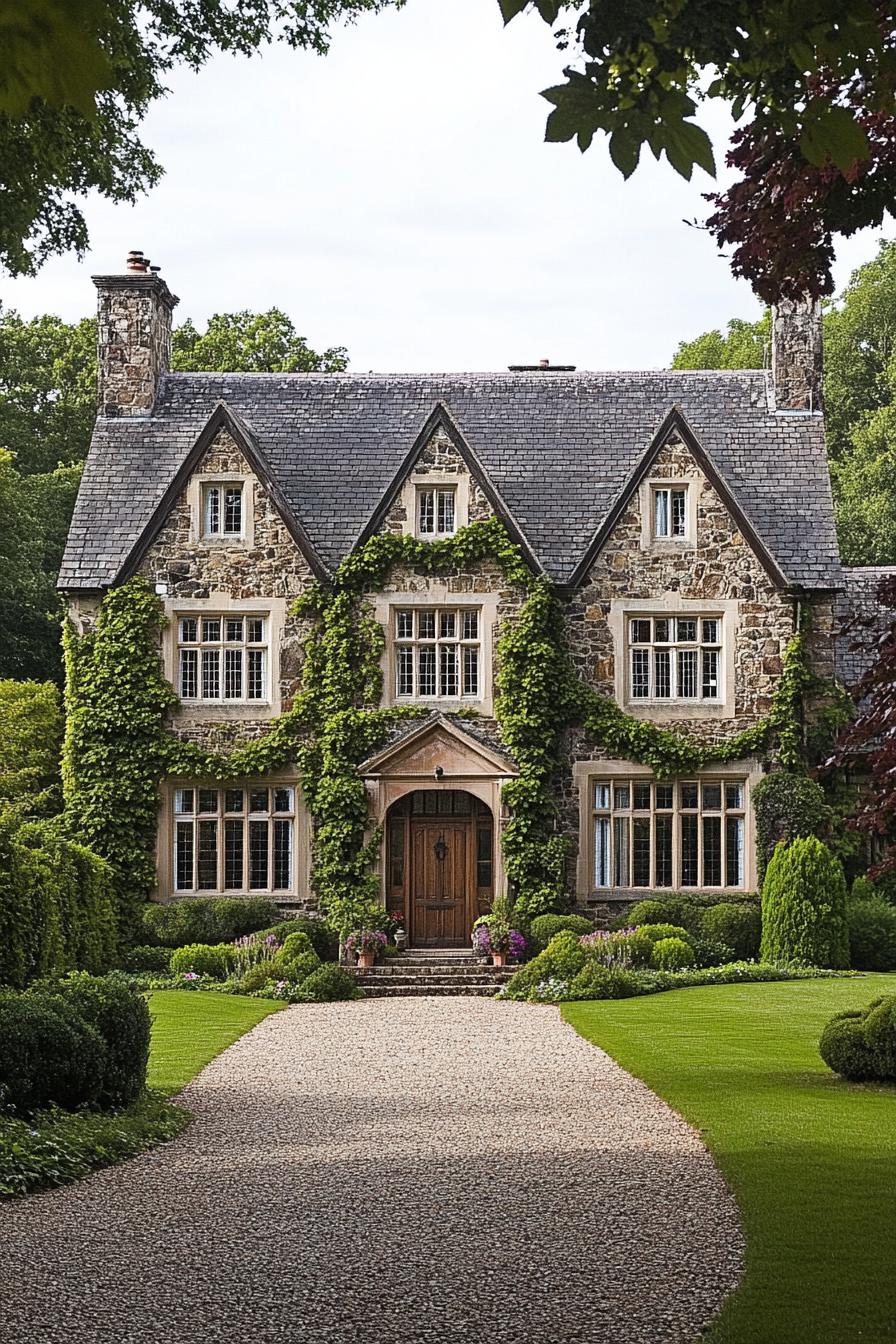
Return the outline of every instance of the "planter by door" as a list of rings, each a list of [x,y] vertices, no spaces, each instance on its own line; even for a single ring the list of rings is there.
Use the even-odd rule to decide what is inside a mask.
[[[374,966],[375,962],[375,951],[363,951],[358,954],[358,966],[362,968],[370,968]]]

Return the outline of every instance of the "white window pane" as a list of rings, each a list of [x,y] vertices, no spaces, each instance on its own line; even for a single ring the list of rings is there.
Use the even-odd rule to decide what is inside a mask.
[[[477,610],[465,610],[463,614],[463,639],[478,639],[478,618],[479,614]]]
[[[244,624],[242,618],[226,618],[224,623],[225,627],[225,631],[224,638],[227,643],[242,642]]]
[[[196,618],[180,618],[180,643],[193,643],[197,642],[198,636],[198,623]]]
[[[477,647],[465,647],[463,651],[464,679],[463,693],[467,696],[474,696],[478,694],[479,686],[479,651]]]
[[[697,698],[697,649],[693,650],[681,650],[677,651],[678,669],[678,695],[682,698]]]
[[[180,654],[180,699],[195,699],[198,695],[198,651],[194,649],[181,649]]]
[[[293,811],[294,805],[294,789],[290,787],[278,787],[273,790],[273,811],[276,813],[289,813]]]
[[[742,817],[729,816],[726,820],[726,885],[732,887],[742,887],[744,883],[744,833],[745,823]]]
[[[719,699],[719,651],[715,649],[703,649],[702,654],[703,663],[702,682],[702,694],[705,699]]]
[[[671,532],[674,537],[684,537],[686,533],[686,493],[684,489],[671,491]]]
[[[654,651],[655,663],[655,682],[654,693],[657,698],[670,698],[672,693],[671,682],[671,652],[666,649],[658,649]]]
[[[657,618],[654,623],[654,640],[658,643],[665,643],[669,642],[671,635],[671,621],[667,618]]]
[[[268,847],[269,839],[269,824],[267,820],[249,820],[249,890],[265,890],[268,885],[269,863]]]
[[[174,871],[174,884],[176,890],[193,890],[194,822],[177,822],[175,830]]]
[[[454,697],[459,694],[458,675],[458,651],[455,645],[441,646],[440,653],[440,692],[443,697]]]
[[[660,538],[669,536],[670,523],[669,518],[669,492],[663,488],[654,492],[654,535]]]
[[[628,784],[614,785],[613,796],[613,805],[616,810],[628,810],[630,806],[630,789]]]
[[[632,643],[649,643],[651,639],[651,621],[648,619],[636,618],[631,621],[630,626],[630,639]]]
[[[420,491],[418,495],[418,529],[421,535],[433,534],[435,530],[435,497],[433,491]]]
[[[273,827],[272,859],[273,863],[272,880],[272,891],[289,891],[292,886],[292,842],[293,824],[291,820],[283,819],[274,819]]]
[[[696,642],[697,638],[697,620],[694,618],[678,618],[676,622],[676,637],[679,642]]]
[[[610,886],[610,817],[596,817],[595,822],[595,887],[604,888]]]
[[[215,650],[202,652],[202,698],[207,699],[220,699],[220,669],[219,652]]]
[[[228,486],[225,490],[224,519],[224,532],[228,534],[239,534],[242,530],[242,486]]]
[[[175,812],[179,814],[192,814],[194,806],[194,790],[191,788],[182,788],[175,791]]]
[[[396,612],[396,636],[400,639],[409,639],[413,637],[413,612],[409,610],[400,610]]]
[[[220,530],[220,488],[211,486],[207,488],[205,498],[205,532],[209,535],[216,535]]]
[[[400,696],[411,696],[413,692],[413,649],[405,646],[397,649],[396,668],[396,693]]]
[[[242,650],[228,649],[224,650],[224,696],[228,699],[241,699],[243,694],[243,657]]]
[[[610,805],[610,787],[608,783],[597,782],[594,787],[594,805],[595,809],[600,810],[608,809]]]
[[[438,529],[440,533],[451,534],[455,529],[455,494],[453,490],[438,491]]]
[[[442,612],[440,615],[440,638],[456,638],[456,612]]]
[[[702,622],[702,638],[704,643],[709,644],[716,644],[720,642],[719,637],[719,620],[715,619],[704,619]]]
[[[434,639],[436,635],[436,615],[434,611],[421,611],[418,616],[418,637],[421,639]]]
[[[726,805],[728,808],[738,810],[742,809],[744,804],[744,787],[742,783],[736,782],[725,784]]]
[[[207,643],[210,642],[219,642],[221,639],[221,619],[219,618],[205,618],[202,622],[202,641]]]
[[[649,683],[650,653],[649,649],[635,648],[631,650],[631,693],[633,698],[645,698],[649,696]]]
[[[247,619],[247,641],[250,643],[260,643],[264,641],[265,635],[264,629],[265,625],[264,618],[258,617],[253,617]]]
[[[419,662],[418,666],[419,686],[419,695],[432,697],[436,695],[436,651],[434,647],[424,647],[419,649]]]
[[[630,822],[628,816],[616,816],[613,820],[613,843],[614,847],[613,862],[613,875],[614,885],[625,887],[629,885],[629,834]]]
[[[246,690],[247,698],[251,700],[261,700],[265,698],[265,651],[260,649],[249,649],[247,653],[247,685]]]
[[[218,820],[200,820],[197,824],[197,890],[215,890],[218,886]]]

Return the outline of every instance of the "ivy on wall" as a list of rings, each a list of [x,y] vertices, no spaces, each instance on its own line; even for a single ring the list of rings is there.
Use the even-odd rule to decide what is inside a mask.
[[[399,564],[429,576],[472,571],[489,560],[524,598],[519,613],[506,624],[498,643],[495,712],[503,741],[519,772],[505,787],[504,799],[512,813],[501,834],[505,865],[521,913],[529,917],[565,906],[570,842],[561,832],[558,796],[568,732],[574,725],[604,753],[648,765],[661,778],[772,749],[785,769],[799,769],[805,753],[804,703],[824,689],[809,667],[805,627],[791,639],[769,713],[761,722],[725,742],[709,742],[632,717],[579,680],[567,650],[562,606],[546,577],[533,573],[497,518],[471,524],[449,539],[427,542],[391,533],[375,535],[343,561],[331,586],[317,585],[299,600],[293,613],[310,621],[301,693],[265,734],[226,753],[211,752],[168,731],[165,720],[178,701],[162,674],[158,648],[164,608],[143,580],[135,579],[105,595],[94,629],[79,638],[70,627],[66,637],[68,723],[63,764],[69,831],[113,863],[136,902],[152,891],[159,783],[166,774],[216,780],[261,775],[294,761],[298,765],[306,804],[314,820],[314,883],[324,911],[343,933],[372,915],[380,900],[375,867],[380,835],[371,835],[365,784],[356,767],[386,739],[397,720],[427,714],[425,707],[381,709],[383,632],[363,597],[379,590]]]

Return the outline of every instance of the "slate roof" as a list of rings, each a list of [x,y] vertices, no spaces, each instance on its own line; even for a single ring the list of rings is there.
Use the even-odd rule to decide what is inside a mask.
[[[874,656],[870,646],[876,634],[882,634],[894,618],[894,613],[880,603],[877,597],[877,588],[883,578],[896,576],[896,567],[881,566],[843,567],[843,590],[837,594],[834,604],[836,667],[838,677],[849,687],[854,686],[871,665]],[[862,647],[852,648],[857,643]]]
[[[821,416],[769,412],[766,375],[760,371],[709,372],[353,375],[166,374],[152,416],[98,420],[86,466],[58,584],[65,590],[98,589],[111,584],[216,406],[223,401],[245,424],[270,468],[271,476],[327,569],[333,570],[358,540],[430,414],[441,402],[488,473],[493,486],[547,573],[558,583],[568,581],[660,425],[677,406],[790,584],[808,589],[838,587],[840,573]]]

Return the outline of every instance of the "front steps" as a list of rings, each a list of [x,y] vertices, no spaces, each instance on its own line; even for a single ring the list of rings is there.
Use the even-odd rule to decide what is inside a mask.
[[[481,962],[466,950],[440,949],[410,951],[391,956],[372,968],[354,968],[355,978],[367,997],[454,996],[468,995],[492,997],[509,979],[515,968],[496,968]]]

